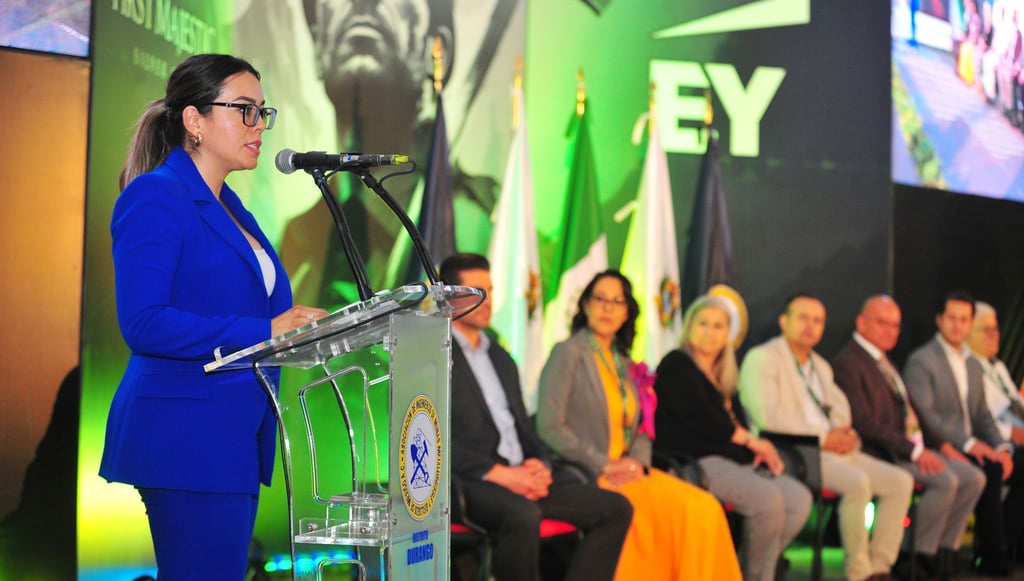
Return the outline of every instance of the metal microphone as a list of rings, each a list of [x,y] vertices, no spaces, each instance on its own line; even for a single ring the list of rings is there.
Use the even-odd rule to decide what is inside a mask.
[[[349,153],[331,154],[321,151],[315,151],[300,153],[290,149],[283,149],[276,155],[275,162],[277,169],[283,173],[288,174],[300,169],[309,171],[316,169],[323,171],[346,171],[401,164],[409,161],[409,157],[405,155],[389,154],[369,154]]]

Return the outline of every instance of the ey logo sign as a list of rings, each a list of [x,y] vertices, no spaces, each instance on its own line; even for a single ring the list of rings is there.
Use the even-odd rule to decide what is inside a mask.
[[[739,157],[758,157],[760,122],[786,75],[786,70],[780,67],[758,66],[745,87],[733,64],[684,61],[651,60],[650,77],[656,88],[656,99],[663,147],[667,152],[697,154],[703,154],[706,147],[696,126],[680,127],[680,121],[698,125],[703,123],[705,111],[704,89],[712,89],[729,119],[730,128],[729,137],[730,154]],[[656,32],[653,38],[662,39],[717,33],[800,25],[810,23],[810,0],[759,0]],[[680,89],[686,89],[693,94],[681,95]]]

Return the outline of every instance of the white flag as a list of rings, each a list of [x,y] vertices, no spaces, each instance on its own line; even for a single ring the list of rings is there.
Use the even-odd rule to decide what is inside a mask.
[[[680,345],[682,327],[680,303],[679,266],[671,186],[666,155],[660,143],[657,123],[649,123],[649,134],[645,163],[620,269],[632,284],[635,297],[640,305],[640,316],[637,322],[637,334],[633,345],[632,356],[635,360],[645,362],[654,370],[666,353]],[[648,118],[646,114],[640,121],[646,123]]]
[[[514,134],[499,201],[492,218],[493,228],[488,252],[493,286],[491,327],[498,333],[519,366],[523,395],[528,413],[536,413],[537,385],[546,355],[543,342],[543,296],[541,288],[540,267],[534,209],[525,109],[522,105],[522,89],[516,87],[514,97],[519,106],[519,122]]]

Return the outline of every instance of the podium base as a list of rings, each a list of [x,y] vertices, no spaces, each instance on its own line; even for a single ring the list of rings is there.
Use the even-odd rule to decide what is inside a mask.
[[[295,537],[295,542],[302,543],[336,545],[381,546],[387,542],[389,529],[387,504],[388,498],[387,494],[377,493],[354,493],[330,496],[328,506],[328,515],[333,510],[347,508],[347,514],[343,514],[336,518],[300,518],[300,532]]]

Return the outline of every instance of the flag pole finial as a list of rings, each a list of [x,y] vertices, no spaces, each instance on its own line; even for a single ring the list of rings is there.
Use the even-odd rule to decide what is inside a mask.
[[[705,109],[704,122],[705,126],[710,127],[713,123],[714,113],[712,96],[712,92],[710,88],[705,89]]]
[[[433,61],[433,77],[435,93],[440,94],[443,87],[444,68],[443,59],[443,42],[441,36],[439,35],[434,38],[433,48],[431,53]]]
[[[577,74],[577,79],[576,102],[577,100],[576,110],[577,116],[581,116],[584,114],[586,105],[586,90],[584,81],[583,68],[580,67]]]
[[[704,124],[703,130],[701,133],[704,139],[715,136],[715,131],[713,128],[713,122],[714,114],[712,90],[708,87],[704,92],[705,103]]]
[[[649,86],[649,104],[648,129],[649,131],[653,130],[656,119],[656,83],[652,82]]]

